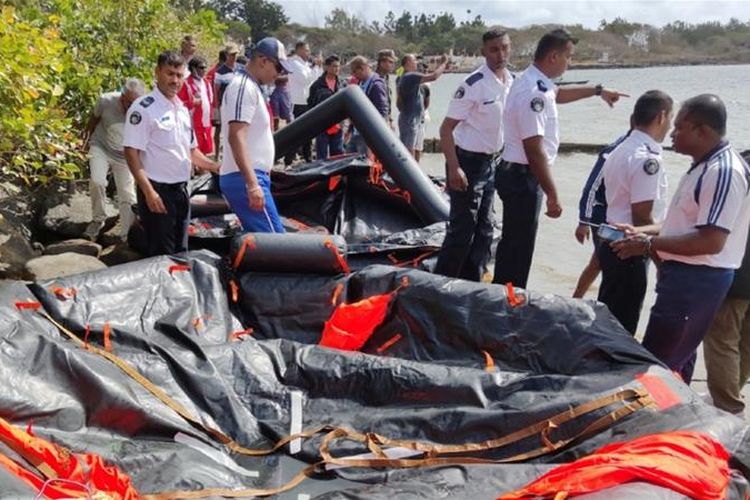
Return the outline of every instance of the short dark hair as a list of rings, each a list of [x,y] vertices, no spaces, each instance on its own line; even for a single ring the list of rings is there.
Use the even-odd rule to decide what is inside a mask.
[[[207,63],[206,59],[199,55],[198,56],[194,56],[188,63],[188,69],[192,71],[194,69],[200,67],[206,68],[207,67]]]
[[[635,104],[632,116],[633,126],[646,126],[652,123],[659,115],[663,111],[669,114],[673,107],[673,99],[667,94],[658,90],[650,90],[640,96]]]
[[[308,43],[304,41],[297,41],[295,45],[295,51],[307,45],[308,45]]]
[[[174,67],[185,66],[185,60],[179,52],[172,50],[168,50],[159,54],[157,61],[157,67],[171,66]]]
[[[711,94],[701,94],[685,101],[682,105],[680,112],[684,113],[684,117],[697,125],[705,125],[714,131],[722,137],[726,134],[726,128],[727,114],[725,106],[723,102],[717,95]]]
[[[328,66],[334,62],[340,62],[341,60],[339,56],[335,54],[332,54],[327,57],[324,61],[324,66]]]
[[[578,43],[578,39],[572,36],[570,32],[564,29],[560,28],[551,31],[543,35],[537,45],[534,58],[535,61],[540,61],[546,57],[549,53],[564,50],[567,46],[568,42],[572,42],[574,45]]]
[[[501,38],[507,35],[507,32],[502,30],[496,29],[491,29],[487,31],[482,35],[482,40],[483,44],[498,38]]]

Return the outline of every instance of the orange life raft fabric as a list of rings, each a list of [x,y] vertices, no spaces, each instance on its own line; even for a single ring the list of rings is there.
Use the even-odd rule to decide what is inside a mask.
[[[15,427],[0,417],[0,440],[26,460],[45,477],[37,475],[5,455],[0,454],[0,464],[16,476],[38,492],[43,488],[44,498],[58,499],[67,498],[86,498],[100,493],[114,500],[137,500],[139,495],[131,483],[129,477],[114,466],[107,466],[99,455],[89,454],[74,455],[64,448]]]
[[[373,333],[375,328],[383,322],[391,299],[396,291],[387,294],[376,295],[352,304],[341,304],[337,306],[330,318],[325,324],[320,345],[345,350],[357,350],[361,349]]]
[[[645,436],[630,441],[606,445],[593,453],[574,462],[557,467],[520,490],[502,495],[498,499],[539,498],[563,498],[592,492],[634,481],[646,482],[668,488],[692,498],[708,500],[724,499],[729,482],[728,453],[721,444],[705,434],[687,431],[677,431],[668,433]]]

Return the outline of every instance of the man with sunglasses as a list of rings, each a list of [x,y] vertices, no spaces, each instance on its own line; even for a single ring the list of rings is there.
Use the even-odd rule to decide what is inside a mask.
[[[279,76],[290,72],[291,68],[287,60],[283,44],[275,38],[268,37],[259,41],[256,46],[251,48],[246,74],[236,76],[227,88],[221,106],[222,127],[226,132],[223,138],[223,156],[220,173],[220,188],[230,207],[238,216],[244,231],[257,232],[284,232],[270,189],[270,172],[275,160],[275,149],[269,112],[260,86],[270,84]]]
[[[140,79],[131,78],[126,81],[122,91],[106,93],[100,96],[84,132],[83,150],[88,153],[91,174],[90,185],[90,195],[93,219],[84,232],[85,238],[95,241],[104,225],[106,217],[105,208],[106,198],[107,176],[110,168],[114,176],[120,216],[120,234],[123,240],[127,239],[128,231],[133,220],[132,206],[137,202],[133,178],[126,163],[123,151],[123,136],[126,114],[133,102],[145,93],[145,85]]]
[[[732,283],[736,269],[740,267],[744,255],[750,220],[750,168],[725,139],[727,118],[726,109],[718,95],[702,94],[685,101],[676,117],[671,135],[675,152],[690,156],[694,162],[681,178],[662,225],[637,227],[623,226],[631,236],[611,245],[621,259],[653,253],[661,261],[656,288],[657,295],[642,344],[672,370],[680,373],[685,383],[690,384],[696,359],[696,351],[707,332]]]

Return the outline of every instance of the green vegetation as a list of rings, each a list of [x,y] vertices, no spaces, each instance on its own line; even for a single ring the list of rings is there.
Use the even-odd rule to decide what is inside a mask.
[[[401,54],[412,52],[430,55],[451,51],[454,55],[479,56],[481,34],[489,27],[481,16],[466,10],[465,20],[458,20],[450,13],[431,14],[404,12],[398,15],[390,11],[381,21],[367,21],[338,8],[326,15],[324,28],[291,24],[281,5],[269,0],[3,0],[0,12],[0,105],[5,112],[0,117],[0,172],[2,178],[32,186],[54,179],[69,179],[80,175],[85,161],[79,151],[81,130],[99,94],[117,89],[127,76],[138,76],[150,84],[156,55],[166,48],[177,48],[184,33],[198,36],[200,52],[213,62],[221,45],[228,38],[240,43],[274,34],[290,47],[300,39],[309,42],[315,54],[336,53],[346,58],[358,54],[373,57],[379,49],[390,48]],[[575,62],[597,66],[624,65],[724,63],[750,63],[750,23],[734,19],[724,24],[716,22],[689,24],[678,21],[660,28],[619,19],[603,20],[596,29],[586,29],[579,25],[566,27],[580,38]],[[529,61],[539,37],[554,26],[538,25],[520,29],[507,28],[514,44],[513,63],[521,68]]]
[[[174,9],[167,0],[25,0],[4,5],[0,11],[0,106],[5,111],[0,118],[0,172],[3,179],[34,185],[54,179],[69,179],[79,175],[84,162],[80,151],[80,131],[101,92],[117,90],[128,76],[137,76],[149,83],[153,80],[154,62],[158,53],[168,48],[177,48],[184,34],[191,33],[199,37],[201,48],[216,55],[226,27],[217,21],[216,12],[209,10]]]

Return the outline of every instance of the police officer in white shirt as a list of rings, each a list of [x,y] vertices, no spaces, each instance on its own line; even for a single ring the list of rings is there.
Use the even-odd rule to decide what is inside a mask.
[[[293,106],[293,115],[295,119],[306,112],[310,86],[323,72],[319,64],[314,63],[310,64],[310,46],[305,42],[300,41],[295,44],[295,53],[288,60],[288,64],[291,71],[288,82],[290,95]],[[309,163],[312,160],[311,151],[311,141],[306,141],[301,148],[304,160]],[[294,155],[290,154],[285,161],[287,164],[291,164]]]
[[[604,89],[601,85],[580,87],[556,87],[551,79],[562,76],[571,61],[577,39],[564,29],[556,29],[544,35],[537,45],[534,61],[514,83],[507,101],[504,116],[505,149],[495,175],[496,188],[503,204],[502,238],[498,245],[493,283],[511,283],[525,289],[531,264],[543,192],[547,197],[546,215],[555,219],[561,215],[562,209],[550,171],[556,157],[559,141],[557,103],[566,103],[598,95],[611,106],[626,94]]]
[[[671,137],[675,151],[692,157],[693,163],[683,176],[671,201],[663,224],[638,228],[627,228],[631,236],[612,245],[622,259],[655,251],[661,261],[656,289],[657,295],[642,344],[672,370],[679,372],[686,383],[690,383],[695,363],[696,351],[731,286],[735,271],[742,263],[750,222],[750,168],[724,139],[726,132],[726,109],[719,96],[703,94],[685,101],[676,117]]]
[[[607,206],[606,219],[609,224],[623,224],[643,226],[661,222],[665,216],[667,203],[667,180],[661,157],[661,144],[671,127],[673,102],[670,96],[658,90],[645,92],[637,101],[630,121],[632,129],[628,137],[611,152],[604,163],[602,171]],[[607,241],[596,248],[602,274],[602,279],[597,300],[606,304],[612,313],[631,335],[635,335],[646,290],[648,256],[634,256],[627,259],[619,259]]]
[[[227,131],[223,141],[224,156],[221,163],[220,188],[230,207],[238,216],[244,231],[284,233],[284,229],[270,191],[270,173],[276,155],[270,116],[260,86],[272,83],[278,77],[293,70],[286,57],[283,44],[273,37],[261,39],[251,50],[246,74],[236,76],[226,89],[221,108],[222,128]]]
[[[493,235],[494,163],[503,146],[502,117],[506,100],[512,84],[512,76],[505,66],[510,56],[511,44],[509,36],[503,31],[491,30],[484,33],[482,51],[486,62],[465,79],[455,92],[440,130],[441,145],[446,159],[446,172],[451,205],[449,226],[434,272],[447,276],[479,281],[484,273],[490,254]]]
[[[200,168],[211,171],[218,171],[218,165],[206,157],[198,150],[189,113],[177,95],[183,81],[185,61],[178,52],[166,51],[158,56],[156,71],[156,89],[134,102],[127,113],[123,141],[125,158],[139,188],[137,194],[139,215],[146,234],[149,256],[182,252],[187,251],[188,227],[190,212],[187,184],[191,173],[191,162]]]

